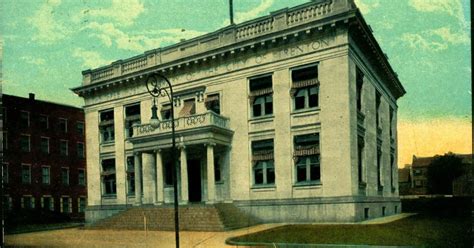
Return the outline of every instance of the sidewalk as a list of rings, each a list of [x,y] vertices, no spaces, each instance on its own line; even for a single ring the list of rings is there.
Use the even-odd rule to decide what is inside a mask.
[[[170,231],[124,231],[102,230],[87,230],[76,228],[59,230],[20,234],[8,235],[5,237],[6,247],[90,247],[128,247],[132,248],[139,247],[158,247],[162,248],[175,247],[175,233]],[[284,224],[264,224],[253,227],[224,232],[190,232],[184,231],[180,232],[180,247],[188,248],[189,247],[201,248],[206,247],[236,247],[238,246],[225,245],[225,240],[230,237],[243,235],[252,233],[283,225]]]
[[[7,235],[5,239],[7,247],[76,247],[80,248],[84,247],[128,247],[132,248],[139,247],[158,247],[162,248],[175,247],[175,233],[171,231],[125,231],[103,230],[86,230],[78,228],[72,228],[70,229],[65,229],[21,234]],[[264,224],[236,230],[224,232],[196,232],[184,231],[180,232],[180,246],[185,248],[224,247],[237,247],[242,248],[246,246],[226,245],[225,240],[231,237],[239,236],[261,231],[280,226],[286,225],[289,223],[279,223],[277,224]],[[397,214],[399,215],[385,217],[352,224],[381,224],[390,222],[413,215],[411,214]],[[336,223],[339,224],[349,224],[347,223]],[[314,223],[318,225],[323,223]]]

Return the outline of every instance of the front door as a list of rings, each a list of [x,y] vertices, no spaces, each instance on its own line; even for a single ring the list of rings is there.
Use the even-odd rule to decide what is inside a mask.
[[[192,202],[201,202],[201,174],[200,161],[198,160],[187,160],[188,177],[189,183],[188,182],[189,201]]]

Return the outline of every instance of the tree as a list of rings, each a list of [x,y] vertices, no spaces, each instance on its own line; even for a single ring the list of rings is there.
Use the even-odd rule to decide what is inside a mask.
[[[452,186],[453,180],[460,176],[464,174],[465,169],[461,158],[452,153],[447,153],[441,156],[436,156],[428,168],[427,176],[428,182],[428,192],[432,194],[452,194]]]

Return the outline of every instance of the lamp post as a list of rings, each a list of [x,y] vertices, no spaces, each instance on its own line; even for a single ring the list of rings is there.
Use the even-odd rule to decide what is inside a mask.
[[[153,98],[153,105],[151,109],[152,113],[152,116],[150,120],[150,125],[154,128],[160,128],[160,121],[157,113],[156,98],[160,96],[167,96],[171,104],[171,116],[172,138],[172,148],[171,155],[172,161],[174,168],[172,171],[173,187],[174,191],[174,201],[175,235],[175,239],[176,247],[179,248],[179,224],[178,201],[178,189],[177,184],[178,166],[176,156],[175,128],[174,110],[173,97],[173,91],[172,86],[169,80],[164,76],[160,74],[156,73],[152,73],[147,77],[146,84],[147,89],[149,93]]]

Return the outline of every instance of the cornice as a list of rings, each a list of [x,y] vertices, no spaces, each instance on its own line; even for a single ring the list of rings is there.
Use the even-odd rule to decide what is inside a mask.
[[[352,0],[314,0],[302,5],[273,12],[269,15],[236,25],[231,25],[211,33],[166,47],[147,51],[143,54],[127,59],[115,61],[110,65],[91,70],[83,70],[83,86],[70,89],[81,96],[88,93],[139,79],[151,72],[160,72],[164,74],[178,70],[186,69],[192,66],[221,58],[226,59],[233,55],[241,53],[251,49],[255,49],[278,45],[278,41],[283,41],[292,36],[296,37],[306,35],[329,28],[334,28],[337,23],[347,23],[350,16],[354,11]],[[197,50],[195,51],[187,51],[188,48]],[[216,44],[211,44],[213,40]]]

